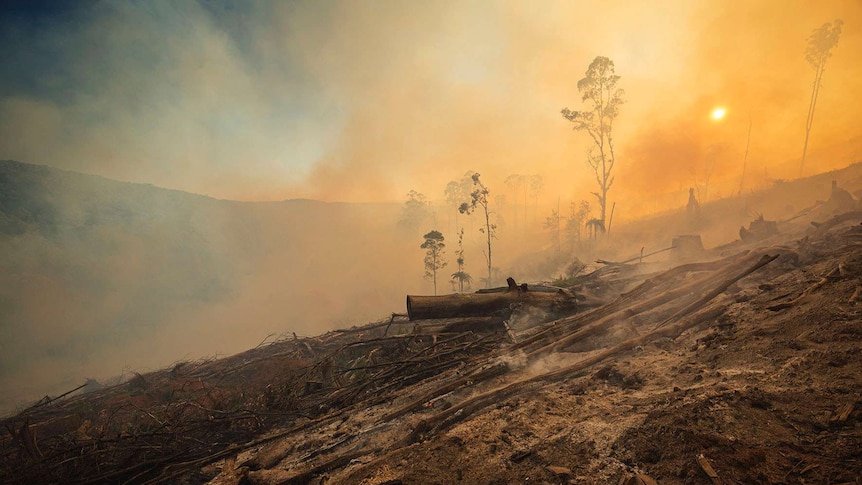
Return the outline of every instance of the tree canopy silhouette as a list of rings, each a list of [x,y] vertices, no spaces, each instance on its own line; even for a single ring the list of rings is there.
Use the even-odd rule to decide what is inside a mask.
[[[587,157],[588,163],[595,173],[599,189],[593,193],[598,199],[601,213],[600,220],[603,227],[606,221],[607,195],[614,182],[613,170],[615,163],[615,157],[613,139],[613,125],[619,113],[619,107],[623,104],[624,90],[616,88],[621,76],[616,75],[613,61],[606,57],[598,56],[590,64],[583,78],[576,83],[583,101],[587,106],[585,110],[575,111],[565,108],[561,112],[564,118],[572,123],[574,131],[586,131],[593,143]]]

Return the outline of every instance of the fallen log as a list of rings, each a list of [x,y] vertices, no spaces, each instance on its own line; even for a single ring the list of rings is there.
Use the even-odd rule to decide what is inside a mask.
[[[676,290],[663,293],[642,302],[595,320],[572,332],[565,336],[550,342],[545,342],[543,347],[534,346],[524,349],[531,359],[553,352],[559,351],[589,336],[602,332],[619,321],[620,317],[628,319],[638,314],[657,307],[674,299],[681,298],[691,293],[697,293],[704,291],[706,287],[720,281],[719,286],[710,291],[707,295],[689,304],[659,325],[662,326],[698,309],[723,292],[732,284],[746,275],[729,277],[731,273],[738,273],[738,265],[749,264],[750,257],[724,270],[681,287]],[[756,264],[755,270],[777,258],[777,256],[763,256]]]
[[[489,317],[472,317],[422,320],[416,323],[414,327],[414,334],[460,333],[469,331],[482,334],[506,330],[503,320],[500,316],[493,316]]]
[[[812,221],[811,224],[815,229],[814,234],[817,236],[823,236],[833,227],[839,224],[856,219],[862,219],[862,211],[852,211],[837,215],[824,222],[818,222]]]
[[[453,294],[437,296],[420,296],[408,295],[406,301],[409,320],[436,319],[459,317],[496,316],[505,316],[516,306],[522,305],[539,308],[552,312],[572,312],[578,305],[576,299],[562,292],[553,293],[525,291],[509,291],[500,293],[487,293]]]
[[[706,263],[691,263],[678,266],[650,278],[646,280],[637,287],[626,293],[622,294],[612,302],[586,312],[580,313],[551,322],[545,330],[517,343],[511,350],[522,349],[528,352],[532,349],[545,345],[552,341],[557,341],[563,336],[576,330],[585,323],[593,322],[624,311],[624,317],[628,318],[678,297],[689,293],[699,285],[708,283],[712,277],[705,278],[662,294],[632,306],[632,302],[643,297],[659,285],[668,283],[689,273],[697,272],[714,271],[723,268],[732,271],[740,259],[748,255],[751,251],[745,250],[732,256]]]

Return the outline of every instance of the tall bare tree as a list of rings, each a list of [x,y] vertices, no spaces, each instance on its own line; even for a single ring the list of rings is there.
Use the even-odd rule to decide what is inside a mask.
[[[451,275],[453,282],[457,282],[459,292],[463,292],[466,284],[467,289],[472,282],[472,276],[464,270],[465,268],[465,264],[463,244],[464,229],[462,228],[458,233],[458,249],[456,252],[457,257],[456,262],[459,270]]]
[[[806,130],[802,158],[800,165],[800,178],[803,173],[810,133],[813,123],[815,108],[827,60],[831,55],[831,51],[837,44],[840,36],[843,23],[842,19],[837,19],[833,22],[826,22],[809,36],[805,54],[806,60],[815,71],[815,75],[805,128]]]
[[[563,117],[572,123],[574,130],[587,132],[593,143],[587,157],[589,165],[595,173],[599,191],[593,193],[598,199],[600,206],[600,220],[603,226],[606,221],[607,195],[614,182],[613,171],[615,160],[613,140],[613,125],[619,113],[619,109],[623,102],[624,90],[616,88],[621,76],[616,75],[613,61],[606,57],[598,56],[590,64],[583,78],[578,81],[577,87],[582,96],[582,102],[587,103],[587,109],[575,112],[565,107],[561,112]]]
[[[496,237],[496,224],[490,224],[490,213],[488,196],[490,192],[486,186],[481,182],[479,173],[473,173],[471,178],[473,183],[474,190],[470,194],[471,198],[470,202],[463,202],[459,208],[459,212],[469,214],[481,207],[483,210],[485,218],[485,225],[478,230],[486,235],[487,245],[486,259],[488,272],[487,285],[490,289],[492,282],[492,249],[491,240]]]

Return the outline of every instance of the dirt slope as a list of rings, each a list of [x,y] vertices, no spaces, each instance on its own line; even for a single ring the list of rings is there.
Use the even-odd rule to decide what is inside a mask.
[[[717,317],[709,318],[676,338],[650,338],[593,365],[544,380],[529,380],[597,355],[590,349],[649,333],[656,319],[618,321],[604,334],[521,370],[515,364],[507,374],[432,399],[411,414],[387,423],[384,414],[407,399],[363,408],[252,450],[242,457],[250,483],[282,483],[296,477],[296,484],[313,477],[297,473],[318,466],[320,483],[599,483],[619,483],[640,472],[664,483],[859,483],[862,439],[858,408],[862,362],[859,351],[862,328],[858,307],[848,301],[858,287],[862,263],[862,227],[856,225],[788,245],[767,248],[765,254],[781,254],[777,260],[740,281],[707,306],[721,309]],[[308,460],[304,447],[310,442],[321,447],[343,441],[338,450]],[[513,388],[479,407],[471,407],[470,395]],[[827,275],[826,281],[794,305],[780,309]],[[697,460],[701,454],[719,476],[712,482]],[[448,420],[441,421],[439,416],[461,407]]]
[[[315,338],[282,340],[221,361],[183,363],[115,387],[39,405],[5,421],[0,481],[12,483],[365,483],[649,483],[650,478],[664,484],[757,483],[858,483],[862,466],[862,395],[862,321],[858,304],[862,258],[862,213],[852,212],[836,217],[816,211],[779,226],[782,234],[748,245],[739,242],[706,252],[697,262],[682,262],[669,270],[643,274],[637,266],[609,267],[579,280],[577,289],[603,292],[609,304],[536,326],[522,326],[514,343],[505,332],[480,335],[468,332],[430,336],[396,320],[331,333]]]

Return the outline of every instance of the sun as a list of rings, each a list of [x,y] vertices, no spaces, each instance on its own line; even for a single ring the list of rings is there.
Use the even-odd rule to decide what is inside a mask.
[[[724,118],[726,114],[726,109],[723,107],[717,107],[712,111],[711,115],[712,119],[716,120],[720,120]]]

